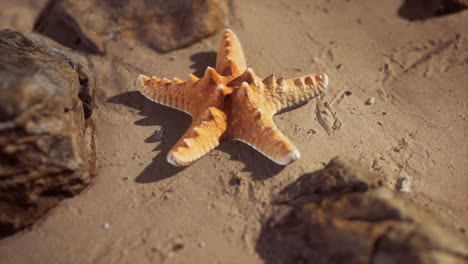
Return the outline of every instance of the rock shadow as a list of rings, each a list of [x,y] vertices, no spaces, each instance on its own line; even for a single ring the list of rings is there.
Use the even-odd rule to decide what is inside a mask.
[[[209,66],[215,68],[216,65],[217,53],[213,51],[208,51],[210,52],[201,52],[193,54],[190,58],[191,59],[193,63],[193,64],[189,67],[195,71],[193,74],[200,77],[204,75],[205,69]]]
[[[134,125],[143,126],[161,126],[164,130],[164,136],[160,143],[154,150],[159,152],[149,165],[140,173],[135,180],[138,183],[148,183],[163,180],[172,176],[185,169],[187,167],[176,167],[170,164],[166,160],[166,156],[171,147],[178,141],[185,131],[190,126],[191,118],[186,114],[176,110],[150,101],[143,96],[137,91],[123,93],[110,98],[107,102],[126,106],[139,111],[138,113],[142,118],[136,121]],[[284,166],[278,165],[249,146],[243,143],[235,141],[229,141],[221,144],[217,149],[230,155],[230,159],[241,161],[245,166],[243,170],[251,173],[254,180],[265,180],[277,174],[284,169]],[[144,139],[146,143],[154,143],[156,136],[153,134]]]
[[[460,1],[454,0],[405,0],[401,6],[398,11],[399,16],[411,21],[418,20],[424,20],[446,15],[448,15],[459,12],[467,8],[468,6]]]

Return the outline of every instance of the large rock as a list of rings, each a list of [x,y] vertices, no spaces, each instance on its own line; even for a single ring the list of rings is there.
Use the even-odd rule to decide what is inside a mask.
[[[34,41],[37,37],[29,38],[20,33],[3,29],[0,33],[0,207],[0,237],[10,234],[35,222],[41,215],[67,197],[73,196],[83,190],[90,182],[94,167],[94,151],[91,115],[93,102],[93,80],[87,69],[56,50]]]
[[[406,194],[396,192],[382,185],[377,176],[353,161],[342,158],[335,158],[323,170],[302,176],[298,181],[285,188],[278,198],[274,214],[262,230],[257,246],[257,250],[266,263],[374,263],[468,263],[468,241],[466,237],[448,227],[433,214],[415,205]]]
[[[35,24],[35,30],[50,37],[63,45],[76,49],[96,54],[104,52],[105,41],[112,41],[117,38],[134,39],[145,43],[152,48],[164,52],[183,47],[210,35],[214,33],[224,25],[226,9],[224,1],[220,0],[136,0],[132,1],[124,0],[85,0],[81,1],[67,0],[57,1],[51,0],[42,12]]]

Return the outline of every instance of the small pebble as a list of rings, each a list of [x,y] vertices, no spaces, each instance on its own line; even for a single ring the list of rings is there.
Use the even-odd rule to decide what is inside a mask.
[[[374,97],[370,97],[372,98],[369,98],[366,102],[367,105],[374,105],[376,100]]]
[[[345,93],[346,96],[351,96],[352,95],[352,91],[347,90]]]
[[[108,34],[108,38],[112,40],[115,40],[116,39],[116,35],[115,32],[111,32]]]
[[[157,129],[154,134],[154,139],[157,141],[161,141],[163,139],[165,132],[163,128],[164,127],[161,127]]]
[[[173,251],[179,251],[183,249],[184,249],[184,244],[181,242],[177,242],[179,243],[175,243],[173,246]]]
[[[206,243],[202,241],[198,243],[198,245],[201,249],[202,248],[206,247]]]
[[[107,223],[102,224],[102,228],[108,230],[110,227],[109,223],[105,222]]]
[[[412,180],[413,182],[413,177],[402,177],[398,179],[395,186],[398,191],[409,193],[412,192],[411,188]]]

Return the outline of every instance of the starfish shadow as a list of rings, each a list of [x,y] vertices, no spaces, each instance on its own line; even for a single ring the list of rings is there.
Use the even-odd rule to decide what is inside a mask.
[[[164,129],[165,133],[161,143],[153,150],[159,152],[149,165],[136,177],[135,182],[140,183],[148,183],[163,180],[172,176],[186,168],[184,167],[175,167],[166,161],[166,156],[169,150],[179,139],[190,125],[191,119],[188,115],[176,110],[150,101],[143,96],[137,91],[132,91],[117,95],[108,99],[107,102],[126,106],[139,111],[138,114],[143,117],[133,124],[140,126],[160,126]],[[251,172],[254,180],[265,180],[279,173],[284,167],[273,162],[249,146],[243,143],[235,141],[229,141],[221,144],[217,149],[230,155],[230,159],[241,161],[245,166],[243,171]],[[153,143],[157,142],[156,135],[152,134],[144,140],[147,143]]]
[[[174,167],[166,161],[166,155],[168,151],[178,140],[189,126],[191,121],[189,116],[183,113],[165,106],[151,102],[143,96],[137,91],[123,93],[115,96],[108,99],[107,102],[126,106],[134,109],[139,110],[138,114],[144,117],[137,121],[133,124],[140,126],[161,126],[164,130],[164,136],[161,142],[153,151],[160,151],[149,165],[139,174],[135,180],[138,183],[146,183],[163,180],[172,176],[185,169],[181,167]],[[144,140],[147,143],[153,143],[158,142],[154,133]]]
[[[265,180],[276,175],[283,170],[285,166],[277,164],[243,142],[233,140],[222,143],[217,149],[230,155],[230,159],[240,161],[246,166],[241,170],[246,172],[250,172],[253,179],[257,181]]]
[[[203,76],[206,68],[209,66],[214,67],[216,64],[217,53],[213,51],[208,51],[210,52],[202,52],[196,53],[191,56],[190,57],[193,63],[193,64],[189,67],[195,71],[193,74],[197,76]]]

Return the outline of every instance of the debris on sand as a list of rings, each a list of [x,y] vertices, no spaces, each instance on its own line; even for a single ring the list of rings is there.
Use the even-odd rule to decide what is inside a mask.
[[[398,179],[397,180],[395,187],[398,191],[409,193],[412,192],[411,188],[412,180],[413,182],[413,177],[409,177],[409,176],[407,177],[402,177]]]
[[[108,222],[106,222],[102,224],[102,228],[106,230],[107,230],[111,227],[110,226]]]
[[[373,97],[369,98],[366,102],[366,105],[374,105],[376,101],[375,97]]]
[[[154,136],[154,140],[159,142],[160,140],[161,142],[164,137],[165,131],[163,127],[160,127],[155,131]]]

